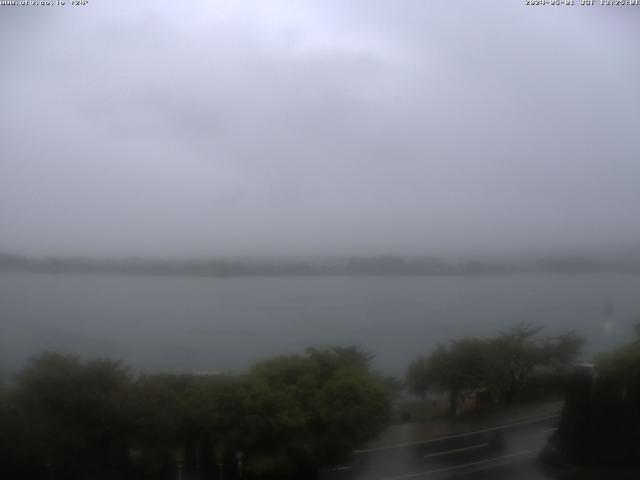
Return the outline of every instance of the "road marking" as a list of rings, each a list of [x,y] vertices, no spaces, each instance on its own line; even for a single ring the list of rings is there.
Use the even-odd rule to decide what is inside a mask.
[[[556,427],[554,428],[552,428],[543,430],[543,433],[547,433],[554,432],[559,429]]]
[[[356,450],[352,453],[356,455],[365,453],[381,451],[392,449],[415,446],[430,443],[482,433],[511,428],[522,425],[539,422],[545,420],[558,417],[560,416],[559,412],[558,414],[549,415],[498,426],[486,428],[484,429],[445,436],[432,439],[399,444],[382,447],[378,447],[367,449]]]
[[[444,455],[461,452],[479,448],[486,447],[490,444],[487,443],[484,443],[476,445],[462,448],[454,449],[437,453],[430,454],[424,455],[423,459],[424,458],[430,458],[438,456]]]
[[[538,448],[534,449],[526,450],[502,456],[455,466],[414,473],[407,474],[391,477],[386,477],[379,480],[401,480],[436,474],[470,467],[478,465],[485,465],[494,462],[512,458],[519,456],[522,456],[540,452],[542,450]]]
[[[328,469],[328,471],[347,471],[351,470],[352,467],[350,466],[340,466],[336,467]]]

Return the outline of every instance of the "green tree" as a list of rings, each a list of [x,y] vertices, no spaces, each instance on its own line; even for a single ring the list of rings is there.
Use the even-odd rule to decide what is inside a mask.
[[[256,438],[254,444],[248,447],[254,451],[248,458],[248,465],[259,478],[272,476],[282,478],[282,471],[297,477],[312,478],[318,468],[344,459],[356,447],[379,433],[388,421],[390,413],[389,394],[381,378],[370,370],[371,355],[355,347],[342,348],[335,347],[324,349],[310,349],[303,355],[276,358],[256,365],[252,372],[253,388],[261,388],[270,400],[263,408],[275,404],[287,406],[277,408],[278,413],[275,417],[267,412],[261,411],[256,420],[267,421],[271,418],[280,436],[280,442],[269,441],[273,433]]]
[[[451,342],[448,348],[440,344],[428,358],[426,372],[426,377],[431,384],[438,386],[447,390],[449,397],[449,413],[453,416],[458,414],[462,397],[466,391],[482,387],[487,376],[488,364],[487,345],[485,341],[475,338],[465,338]]]
[[[126,419],[128,447],[130,455],[134,457],[133,467],[141,477],[159,478],[176,470],[176,453],[184,448],[189,434],[187,430],[189,407],[187,401],[188,395],[193,385],[193,377],[188,375],[178,375],[156,374],[156,375],[140,375],[128,388],[121,404],[121,409]]]
[[[405,379],[405,383],[409,391],[414,394],[419,395],[424,400],[428,392],[431,380],[428,373],[429,358],[422,356],[413,360],[408,367]]]
[[[33,359],[18,377],[15,386],[9,394],[0,394],[0,454],[17,478],[96,479],[129,477],[162,479],[174,477],[179,464],[186,472],[214,476],[220,464],[227,478],[255,478],[313,478],[321,467],[343,459],[357,446],[374,436],[385,426],[389,416],[389,391],[381,377],[370,369],[371,355],[354,346],[307,350],[305,354],[279,357],[259,363],[246,375],[225,376],[213,375],[141,375],[134,379],[122,364],[105,360],[83,361],[74,356],[47,353]]]
[[[579,336],[572,332],[553,337],[537,338],[542,328],[526,324],[518,325],[490,340],[488,350],[490,366],[486,386],[495,392],[501,400],[507,403],[513,402],[524,388],[536,370],[558,371],[570,365],[576,358],[584,342]]]
[[[575,465],[606,466],[607,471],[615,472],[616,467],[622,467],[633,476],[640,465],[640,452],[638,439],[640,439],[640,338],[597,357],[594,370],[586,366],[575,370],[569,378],[566,398],[557,433],[552,439],[544,456],[550,461],[559,461]]]
[[[46,353],[33,359],[18,378],[14,395],[14,414],[23,428],[21,432],[33,462],[46,466],[56,477],[75,478],[88,478],[124,468],[127,461],[127,433],[126,422],[120,407],[125,392],[130,383],[129,371],[119,363],[106,360],[95,360],[83,364],[77,357]]]
[[[412,392],[421,394],[431,387],[439,387],[447,391],[450,399],[450,414],[455,415],[459,411],[460,401],[465,392],[481,389],[491,390],[504,403],[513,402],[524,389],[534,373],[541,371],[554,374],[567,368],[575,359],[583,344],[583,340],[573,332],[557,336],[542,338],[538,337],[541,329],[530,325],[517,325],[508,331],[490,339],[464,338],[452,341],[449,346],[439,345],[428,357],[419,357],[410,364],[406,378],[406,382]]]

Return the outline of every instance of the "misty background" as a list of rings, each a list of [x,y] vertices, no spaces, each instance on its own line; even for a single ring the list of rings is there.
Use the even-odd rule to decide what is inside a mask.
[[[323,1],[141,1],[92,0],[85,7],[0,7],[0,253],[4,262],[29,262],[22,257],[88,257],[94,259],[253,259],[339,262],[347,258],[372,256],[427,257],[455,262],[478,258],[518,263],[549,257],[614,259],[617,271],[589,267],[571,275],[546,270],[472,276],[454,266],[444,276],[360,276],[189,278],[70,272],[51,274],[50,262],[29,272],[0,271],[0,372],[18,368],[27,357],[46,349],[123,358],[135,368],[176,371],[245,369],[253,360],[318,344],[359,344],[375,353],[378,368],[401,375],[410,359],[457,335],[489,335],[522,321],[542,325],[549,334],[574,329],[586,337],[588,355],[624,341],[638,312],[640,241],[640,170],[639,9],[604,7],[526,7],[523,2]],[[621,275],[628,260],[637,269]]]
[[[507,255],[627,253],[640,251],[640,227],[635,206],[640,202],[639,121],[639,9],[595,7],[534,8],[511,2],[338,1],[307,2],[147,1],[93,1],[84,7],[3,7],[0,13],[0,105],[0,251],[30,255],[142,256],[157,257],[346,255],[358,254]]]

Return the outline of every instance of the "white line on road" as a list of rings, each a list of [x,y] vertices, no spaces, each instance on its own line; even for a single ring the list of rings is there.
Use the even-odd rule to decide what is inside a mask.
[[[407,474],[391,477],[386,477],[380,480],[402,480],[412,478],[414,478],[452,471],[479,465],[483,465],[494,462],[508,459],[520,456],[529,455],[533,453],[537,453],[542,449],[530,449],[502,456],[465,464],[458,465],[451,467],[437,469],[426,471]]]
[[[555,428],[546,429],[542,432],[544,433],[547,433],[554,432],[559,429],[556,426]]]
[[[461,452],[480,448],[486,447],[490,444],[486,443],[482,443],[482,444],[475,445],[467,447],[455,449],[450,450],[431,454],[424,455],[424,458],[430,458],[438,456]]]
[[[340,466],[336,467],[328,469],[328,471],[347,471],[351,470],[352,467],[350,466]]]
[[[372,452],[382,451],[392,449],[415,446],[430,443],[456,438],[505,429],[532,423],[536,423],[545,420],[558,417],[560,416],[559,412],[558,414],[549,415],[498,426],[486,428],[484,429],[445,436],[432,439],[399,444],[382,447],[378,447],[367,449],[356,450],[353,452],[355,455]]]

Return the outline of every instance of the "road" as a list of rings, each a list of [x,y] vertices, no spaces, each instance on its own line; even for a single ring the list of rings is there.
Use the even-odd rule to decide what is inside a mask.
[[[555,428],[559,415],[550,415],[528,420],[430,440],[416,443],[397,445],[354,452],[352,463],[327,472],[322,476],[322,480],[409,480],[458,478],[473,479],[514,479],[523,480],[548,478],[535,462],[536,457]]]

